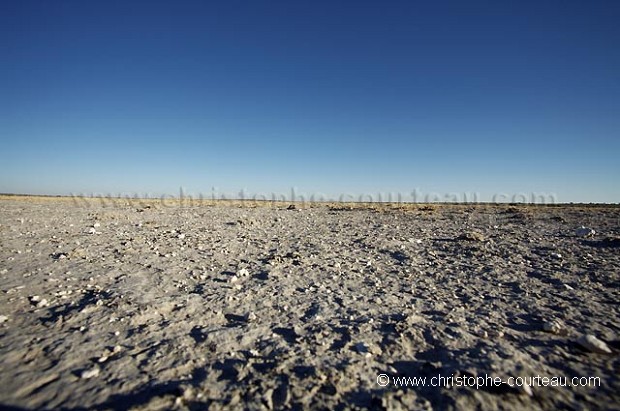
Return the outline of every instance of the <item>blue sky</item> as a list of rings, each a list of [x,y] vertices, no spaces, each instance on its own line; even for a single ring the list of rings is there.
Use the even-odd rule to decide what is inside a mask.
[[[0,137],[2,144],[0,192],[64,194],[79,193],[177,194],[182,186],[186,193],[257,193],[266,195],[295,192],[330,197],[403,193],[477,193],[481,200],[491,200],[494,194],[548,193],[561,202],[620,202],[620,3],[616,1],[439,1],[435,2],[253,1],[58,1],[3,1],[0,12]]]

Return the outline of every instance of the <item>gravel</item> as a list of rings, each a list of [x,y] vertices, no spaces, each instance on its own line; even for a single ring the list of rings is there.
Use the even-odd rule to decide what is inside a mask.
[[[0,201],[0,367],[0,406],[24,409],[345,409],[460,409],[468,410],[605,409],[620,407],[619,355],[620,301],[619,207],[543,206],[404,205],[274,204],[233,204],[224,202],[187,205],[137,200],[86,200],[4,197]],[[599,377],[599,387],[508,386],[486,387],[394,387],[393,377],[439,377]],[[378,384],[380,374],[390,377],[388,386]],[[576,235],[576,227],[588,228],[589,235]]]

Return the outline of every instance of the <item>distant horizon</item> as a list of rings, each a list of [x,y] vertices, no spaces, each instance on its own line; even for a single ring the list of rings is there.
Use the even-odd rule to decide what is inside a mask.
[[[96,192],[59,194],[18,192],[0,192],[0,196],[13,197],[35,197],[68,198],[114,200],[167,200],[192,202],[211,201],[265,202],[288,203],[331,203],[354,204],[417,204],[494,205],[620,205],[620,202],[589,202],[559,201],[552,195],[546,195],[542,193],[531,193],[529,197],[526,193],[520,193],[510,196],[506,192],[490,199],[484,199],[477,193],[448,193],[443,196],[432,192],[425,195],[415,190],[408,195],[401,193],[382,193],[354,195],[350,193],[334,197],[318,193],[292,192],[290,197],[281,194],[271,194],[242,192],[238,193],[224,193],[212,192],[206,195],[202,193],[185,192],[181,189],[177,194],[169,193],[151,193],[129,192],[107,193]]]
[[[193,190],[181,185],[175,189],[167,190],[119,190],[19,190],[0,190],[0,195],[18,195],[75,197],[153,198],[170,197],[201,197],[207,199],[253,199],[269,201],[282,198],[289,202],[300,197],[310,200],[344,202],[374,202],[393,202],[388,199],[395,199],[399,202],[424,203],[474,203],[478,202],[510,204],[514,203],[535,204],[620,204],[620,199],[595,199],[584,201],[574,197],[565,197],[553,192],[537,191],[520,191],[498,190],[497,192],[485,190],[440,191],[429,188],[414,187],[408,190],[391,190],[371,189],[366,191],[346,190],[339,191],[314,189],[304,189],[298,185],[278,190],[251,190],[247,186],[240,188],[222,188],[213,186],[206,190]]]
[[[74,193],[132,193],[175,194],[181,186],[191,192],[253,193],[259,195],[290,192],[293,187],[304,193],[334,197],[421,192],[428,196],[475,193],[482,199],[544,195],[568,203],[619,203],[620,195],[620,2],[492,2],[483,0],[427,2],[396,1],[385,4],[367,1],[351,3],[270,1],[249,3],[178,1],[85,2],[70,0],[47,2],[26,0],[6,3],[0,18],[0,45],[4,62],[0,67],[0,135],[4,160],[0,164],[0,192],[59,195]]]

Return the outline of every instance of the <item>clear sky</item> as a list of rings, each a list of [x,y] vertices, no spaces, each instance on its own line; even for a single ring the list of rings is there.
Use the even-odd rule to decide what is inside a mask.
[[[100,193],[177,194],[182,186],[186,193],[257,193],[266,195],[295,192],[330,197],[402,193],[404,199],[417,189],[418,200],[434,192],[440,197],[453,193],[475,193],[484,201],[496,194],[552,193],[559,202],[620,202],[620,1],[173,1],[12,1],[0,4],[0,192],[51,194]]]

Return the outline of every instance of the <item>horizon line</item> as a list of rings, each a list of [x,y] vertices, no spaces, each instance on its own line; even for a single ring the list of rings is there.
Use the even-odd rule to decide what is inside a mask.
[[[0,197],[32,197],[56,199],[114,200],[137,201],[169,201],[182,202],[186,201],[206,203],[211,202],[238,202],[247,204],[252,202],[265,203],[306,204],[321,204],[325,205],[334,204],[340,204],[345,205],[349,204],[362,205],[372,204],[385,205],[458,205],[466,206],[468,205],[527,206],[543,206],[547,207],[566,206],[609,206],[620,207],[620,202],[616,203],[592,202],[569,202],[547,203],[521,202],[481,201],[384,201],[377,200],[365,201],[343,201],[332,199],[319,200],[311,199],[294,200],[284,199],[238,198],[209,198],[189,196],[176,196],[169,194],[164,194],[160,196],[149,196],[145,197],[135,196],[107,195],[51,194],[9,193],[0,192]]]

